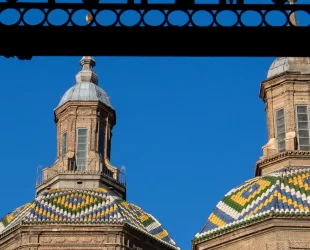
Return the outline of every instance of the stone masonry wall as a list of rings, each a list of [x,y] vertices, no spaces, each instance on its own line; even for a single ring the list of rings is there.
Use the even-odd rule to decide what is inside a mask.
[[[11,250],[15,249],[24,250],[168,250],[172,248],[166,246],[155,240],[148,237],[141,233],[123,225],[97,226],[77,226],[51,225],[43,225],[41,226],[22,226],[14,231],[5,236],[0,237],[0,250]]]

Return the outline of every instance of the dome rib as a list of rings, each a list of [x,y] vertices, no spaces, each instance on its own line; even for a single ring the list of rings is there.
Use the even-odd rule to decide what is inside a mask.
[[[280,170],[279,170],[249,181],[228,192],[218,204],[199,233],[196,234],[194,241],[199,241],[226,230],[233,230],[247,223],[256,221],[267,216],[275,216],[288,217],[301,215],[310,217],[310,167],[294,167]]]
[[[71,189],[52,189],[38,196],[35,201],[29,203],[17,209],[0,220],[0,235],[5,233],[12,228],[22,223],[30,224],[71,223],[81,224],[116,223],[127,224],[135,229],[140,231],[149,236],[175,249],[179,249],[174,241],[169,234],[153,216],[147,213],[137,206],[121,199],[110,191],[102,188],[98,189],[81,190]]]
[[[66,103],[70,101],[98,101],[106,105],[111,108],[113,108],[107,95],[105,91],[101,88],[95,84],[90,82],[82,82],[84,83],[80,83],[76,84],[68,90],[65,93],[61,99],[57,107],[57,108]]]
[[[267,74],[267,78],[269,78],[277,76],[285,72],[297,72],[301,74],[310,74],[310,57],[278,57],[271,65],[269,69]]]

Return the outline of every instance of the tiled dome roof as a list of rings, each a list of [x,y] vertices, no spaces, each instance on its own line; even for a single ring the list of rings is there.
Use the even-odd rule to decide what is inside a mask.
[[[3,234],[13,227],[22,224],[35,224],[39,223],[48,224],[56,223],[61,224],[72,223],[81,224],[85,223],[89,224],[96,223],[125,223],[155,239],[175,249],[179,249],[168,233],[156,219],[151,215],[143,211],[140,207],[122,200],[110,191],[101,188],[99,189],[82,190],[70,189],[52,189],[36,198],[36,200],[18,208],[13,212],[4,217],[0,222],[0,235]]]
[[[245,224],[252,223],[267,217],[274,216],[280,217],[303,216],[310,218],[310,167],[293,167],[273,172],[250,180],[226,194],[222,200],[218,204],[199,233],[196,234],[194,241],[200,241],[221,233],[235,229]]]

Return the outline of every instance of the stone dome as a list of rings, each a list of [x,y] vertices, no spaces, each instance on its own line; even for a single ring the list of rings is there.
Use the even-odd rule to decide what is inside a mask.
[[[267,74],[267,78],[270,78],[282,74],[280,73],[289,72],[298,72],[302,74],[310,74],[310,57],[278,57],[271,65]]]
[[[95,189],[52,189],[38,196],[35,200],[20,207],[0,220],[0,237],[13,228],[19,225],[74,224],[81,225],[86,224],[90,225],[95,224],[125,224],[168,246],[172,249],[179,249],[169,234],[154,217],[137,206],[121,199],[111,191],[103,188]]]
[[[107,96],[106,92],[101,88],[95,84],[91,82],[84,82],[82,83],[78,83],[65,92],[65,93],[62,97],[57,107],[58,107],[64,104],[69,101],[99,101],[108,106],[112,108],[111,104],[108,97]]]
[[[299,216],[310,219],[310,167],[293,167],[279,170],[250,180],[228,192],[218,204],[199,233],[195,234],[194,242],[199,242],[238,228],[247,225],[272,217],[283,218]]]
[[[57,108],[67,102],[72,101],[99,101],[108,106],[112,108],[111,104],[108,97],[106,93],[103,89],[98,86],[98,75],[93,71],[93,67],[97,64],[92,56],[83,56],[80,62],[81,67],[82,65],[82,69],[76,76],[76,84],[68,90],[66,92],[62,97],[57,107]]]

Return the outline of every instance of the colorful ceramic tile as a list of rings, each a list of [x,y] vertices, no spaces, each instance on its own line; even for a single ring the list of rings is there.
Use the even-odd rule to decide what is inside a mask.
[[[19,208],[2,219],[0,223],[0,234],[8,230],[8,229],[22,221],[30,223],[34,222],[74,222],[78,223],[105,222],[124,222],[173,247],[177,248],[175,243],[168,233],[154,217],[137,206],[121,199],[110,191],[102,189],[79,190],[73,189],[53,189],[48,191],[37,197],[35,201]],[[18,218],[22,213],[23,215],[18,221]]]
[[[227,193],[222,200],[218,203],[216,207],[209,217],[206,223],[199,233],[195,237],[196,239],[227,226],[237,222],[250,219],[261,214],[271,213],[283,213],[287,212],[294,213],[306,212],[310,211],[310,167],[293,167],[273,172],[268,174],[248,181]]]

